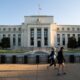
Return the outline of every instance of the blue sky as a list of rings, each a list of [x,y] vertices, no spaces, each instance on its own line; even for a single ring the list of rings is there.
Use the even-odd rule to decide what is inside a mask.
[[[43,15],[50,15],[54,16],[54,22],[56,22],[58,24],[71,24],[80,25],[80,0],[0,0],[0,25],[3,24],[3,25],[8,24],[21,24],[24,20],[24,16],[33,15],[40,15],[38,14]],[[39,13],[38,7],[39,5],[39,3],[42,9]]]

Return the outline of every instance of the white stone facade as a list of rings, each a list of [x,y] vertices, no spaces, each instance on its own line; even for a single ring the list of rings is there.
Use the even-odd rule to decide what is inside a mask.
[[[25,16],[24,18],[25,20],[23,21],[25,22],[20,25],[0,25],[0,42],[2,38],[5,37],[10,37],[10,47],[13,49],[22,48],[35,47],[33,48],[38,47],[42,47],[42,48],[54,46],[54,47],[63,46],[66,48],[67,48],[68,37],[71,36],[75,36],[75,37],[77,41],[80,36],[80,25],[58,25],[55,23],[54,22],[54,17],[52,16],[48,16],[41,15],[37,16]]]

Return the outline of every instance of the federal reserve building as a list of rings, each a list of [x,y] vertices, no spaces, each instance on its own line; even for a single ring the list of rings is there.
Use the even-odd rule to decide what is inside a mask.
[[[58,23],[54,23],[54,16],[40,15],[32,15],[30,16],[24,16],[24,20],[23,23],[22,23],[19,25],[0,25],[0,42],[1,40],[1,39],[5,37],[9,37],[10,39],[10,47],[11,49],[26,48],[48,48],[53,46],[54,47],[58,47],[62,46],[66,48],[67,48],[68,39],[70,36],[74,36],[76,39],[77,41],[79,37],[80,39],[80,25],[58,25]]]

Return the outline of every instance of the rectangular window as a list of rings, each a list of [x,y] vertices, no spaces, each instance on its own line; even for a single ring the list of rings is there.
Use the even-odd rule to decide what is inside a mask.
[[[17,45],[16,44],[16,41],[14,37],[13,39],[13,46]]]
[[[18,46],[21,46],[21,39],[22,38],[18,37]]]
[[[65,45],[65,34],[62,34],[62,44]]]
[[[29,39],[31,40],[30,43],[31,46],[34,46],[34,38]]]
[[[47,46],[48,44],[48,28],[44,28],[44,45]]]
[[[30,45],[33,46],[34,46],[34,28],[31,28],[30,31]]]
[[[60,45],[60,34],[57,34],[57,45]]]
[[[37,39],[41,39],[41,28],[38,28],[37,31]]]

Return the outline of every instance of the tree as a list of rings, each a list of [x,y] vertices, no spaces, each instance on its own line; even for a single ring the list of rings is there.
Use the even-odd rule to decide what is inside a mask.
[[[79,48],[80,46],[80,38],[79,36],[77,44]]]
[[[10,48],[10,38],[6,37],[5,37],[3,38],[2,38],[1,42],[1,46],[3,49],[6,48]]]
[[[75,37],[70,37],[68,40],[68,48],[76,48],[77,46],[77,42]]]

